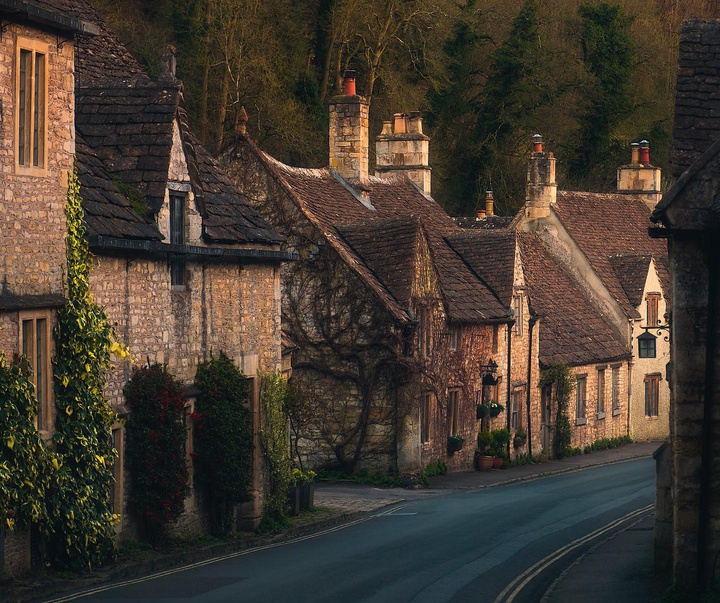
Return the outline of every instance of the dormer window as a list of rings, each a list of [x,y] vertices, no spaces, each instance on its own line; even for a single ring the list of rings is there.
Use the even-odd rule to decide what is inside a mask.
[[[170,243],[174,245],[185,245],[185,225],[186,221],[185,202],[185,195],[176,194],[171,192],[169,196],[170,212]],[[186,285],[186,278],[185,274],[186,264],[184,256],[180,254],[173,254],[170,259],[171,281],[171,286],[182,286]]]
[[[23,171],[44,170],[46,166],[47,110],[47,45],[31,40],[19,39],[16,58],[16,116],[15,139],[16,165]]]
[[[656,358],[656,337],[651,334],[646,332],[638,337],[638,354],[639,358]]]

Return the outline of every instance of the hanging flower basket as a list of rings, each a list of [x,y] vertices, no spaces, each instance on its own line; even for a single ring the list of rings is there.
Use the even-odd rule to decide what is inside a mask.
[[[490,409],[487,405],[483,404],[478,404],[476,413],[477,419],[481,419],[486,417],[490,415]]]
[[[514,448],[519,448],[523,446],[527,441],[527,433],[523,429],[519,429],[515,434],[513,441]]]
[[[461,450],[465,439],[460,436],[454,435],[452,436],[448,436],[447,444],[447,448],[449,453],[453,453]]]
[[[494,403],[491,403],[489,409],[489,413],[490,417],[494,418],[504,411],[504,407],[500,404],[496,402],[492,402]]]

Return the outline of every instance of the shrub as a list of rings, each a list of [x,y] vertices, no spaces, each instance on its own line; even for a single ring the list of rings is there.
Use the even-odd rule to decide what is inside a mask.
[[[203,489],[212,534],[223,536],[230,532],[232,525],[232,512],[236,504],[251,500],[251,494],[253,437],[251,412],[247,406],[249,395],[248,380],[222,351],[220,356],[198,365],[195,382],[199,392],[193,417],[195,424],[195,442],[194,451],[198,466],[197,478]]]
[[[183,513],[185,493],[188,479],[185,452],[186,429],[183,423],[184,402],[180,383],[168,372],[166,366],[156,364],[143,368],[135,368],[125,388],[126,401],[131,411],[126,428],[127,439],[126,452],[130,474],[129,509],[135,513],[151,542],[155,543],[163,537],[166,525],[176,520]]]

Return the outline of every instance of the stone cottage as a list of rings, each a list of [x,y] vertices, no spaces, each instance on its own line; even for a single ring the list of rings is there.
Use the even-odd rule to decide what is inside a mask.
[[[368,174],[368,102],[356,92],[354,74],[346,73],[342,94],[331,99],[329,168],[309,169],[288,166],[263,153],[250,139],[243,123],[234,143],[220,155],[221,165],[261,214],[288,239],[288,248],[299,254],[300,261],[283,269],[283,323],[296,345],[292,379],[302,412],[293,419],[296,447],[302,460],[316,466],[377,469],[402,474],[418,470],[433,461],[446,462],[450,470],[470,469],[481,420],[477,418],[477,403],[494,400],[508,408],[515,371],[508,353],[515,321],[508,299],[500,298],[465,260],[452,237],[463,232],[430,196],[430,170],[427,159],[428,137],[423,133],[420,115],[397,114],[377,138],[378,167],[375,177]],[[530,314],[525,297],[519,294],[517,303],[523,307],[522,330],[527,333]],[[463,449],[454,453],[448,449],[449,435],[464,438]],[[501,427],[508,421],[502,414],[486,426]]]
[[[654,209],[653,219],[658,225],[653,236],[667,239],[673,288],[671,332],[672,357],[669,371],[672,394],[670,433],[670,446],[659,454],[655,540],[656,569],[672,572],[673,582],[682,588],[698,587],[701,591],[716,578],[720,538],[717,459],[720,454],[720,420],[717,401],[720,395],[720,331],[718,286],[720,282],[720,222],[718,211],[718,198],[720,194],[720,122],[717,111],[720,100],[720,61],[720,20],[687,21],[681,30],[672,158],[673,176],[678,179]]]
[[[573,444],[581,447],[601,438],[628,434],[636,440],[660,440],[668,436],[669,390],[664,368],[670,358],[666,316],[670,291],[666,248],[648,235],[650,211],[659,198],[660,170],[650,164],[647,142],[634,146],[630,164],[618,169],[618,193],[593,193],[557,190],[554,155],[543,150],[541,137],[534,138],[534,150],[529,160],[526,203],[509,227],[522,233],[523,261],[536,266],[527,271],[531,301],[544,319],[540,347],[541,363],[561,361],[571,366],[578,379],[570,420],[574,427]]]
[[[98,14],[86,2],[54,0],[40,3],[0,3],[4,31],[0,43],[0,99],[3,109],[2,136],[3,208],[0,217],[6,243],[0,254],[4,270],[0,340],[5,355],[25,354],[32,364],[39,404],[39,429],[48,438],[52,435],[54,410],[49,374],[55,309],[63,303],[64,213],[68,175],[75,155],[90,246],[96,262],[91,274],[91,290],[97,304],[105,308],[119,336],[136,358],[166,364],[174,376],[190,387],[198,363],[208,359],[212,351],[225,351],[252,381],[251,405],[257,434],[259,407],[257,375],[281,369],[280,265],[294,256],[279,248],[284,239],[250,207],[189,130],[183,104],[182,84],[174,78],[173,56],[167,56],[165,74],[152,81],[103,24]],[[111,503],[121,519],[115,530],[123,536],[133,536],[135,527],[124,507],[127,477],[123,469],[124,426],[116,424],[112,437],[119,456],[114,468],[116,481]],[[31,549],[27,532],[7,537],[4,569],[15,574],[29,568]],[[254,499],[238,514],[241,526],[253,528],[259,520],[262,488],[258,445],[254,447]],[[201,502],[191,484],[185,512],[176,529],[189,533],[205,531]],[[115,411],[124,415],[123,389],[132,368],[126,362],[109,375],[106,394]],[[192,387],[187,388],[185,408],[189,429],[194,400]]]

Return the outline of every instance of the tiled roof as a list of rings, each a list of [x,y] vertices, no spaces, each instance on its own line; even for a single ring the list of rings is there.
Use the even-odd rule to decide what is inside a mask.
[[[487,216],[483,218],[459,216],[453,218],[457,225],[464,229],[481,230],[491,230],[504,229],[508,227],[512,221],[514,217],[496,216]]]
[[[76,163],[81,185],[81,193],[87,231],[89,236],[100,235],[136,239],[163,240],[163,236],[155,223],[139,215],[132,207],[127,197],[119,192],[116,184],[108,174],[100,161],[87,145],[81,136],[76,135]]]
[[[363,260],[380,282],[384,284],[402,308],[408,308],[412,291],[413,278],[416,272],[416,263],[418,244],[418,239],[421,235],[419,221],[415,216],[408,218],[372,219],[356,223],[337,226],[344,239]]]
[[[562,362],[571,365],[582,365],[600,362],[607,362],[630,356],[630,352],[619,336],[587,298],[574,279],[557,263],[536,234],[520,233],[518,238],[526,282],[533,307],[540,316],[540,332],[539,355],[541,365],[546,366],[556,362]]]
[[[239,142],[247,145],[265,164],[285,188],[301,210],[335,247],[348,264],[355,269],[378,294],[397,317],[402,318],[407,308],[404,299],[407,295],[406,275],[379,265],[372,237],[359,226],[365,223],[383,223],[383,228],[391,228],[391,220],[418,222],[426,235],[449,319],[460,322],[477,322],[508,319],[508,311],[491,291],[482,283],[444,239],[443,235],[458,232],[459,228],[437,203],[404,178],[384,179],[369,177],[365,185],[365,199],[354,191],[328,168],[317,169],[295,168],[283,164],[263,153],[249,140]],[[385,241],[381,248],[389,249],[395,243]]]
[[[638,307],[641,303],[650,263],[652,256],[648,255],[626,254],[614,254],[609,259],[614,271],[618,278],[628,299],[633,306]]]
[[[675,108],[674,140],[672,155],[673,176],[678,177],[715,142],[720,139],[720,87],[717,83],[720,76],[720,23],[716,20],[693,20],[684,22],[680,35]]]
[[[511,307],[515,272],[516,234],[512,231],[504,230],[471,230],[448,235],[446,238],[451,247],[459,253],[472,269],[497,295],[501,303],[507,307]]]
[[[613,266],[611,257],[618,255],[649,255],[660,257],[667,255],[667,244],[664,240],[650,238],[647,230],[651,226],[650,211],[642,201],[633,195],[614,193],[597,193],[558,191],[554,211],[571,237],[585,255],[595,271],[629,318],[637,318],[638,314]],[[669,280],[663,282],[664,290],[669,291]]]

